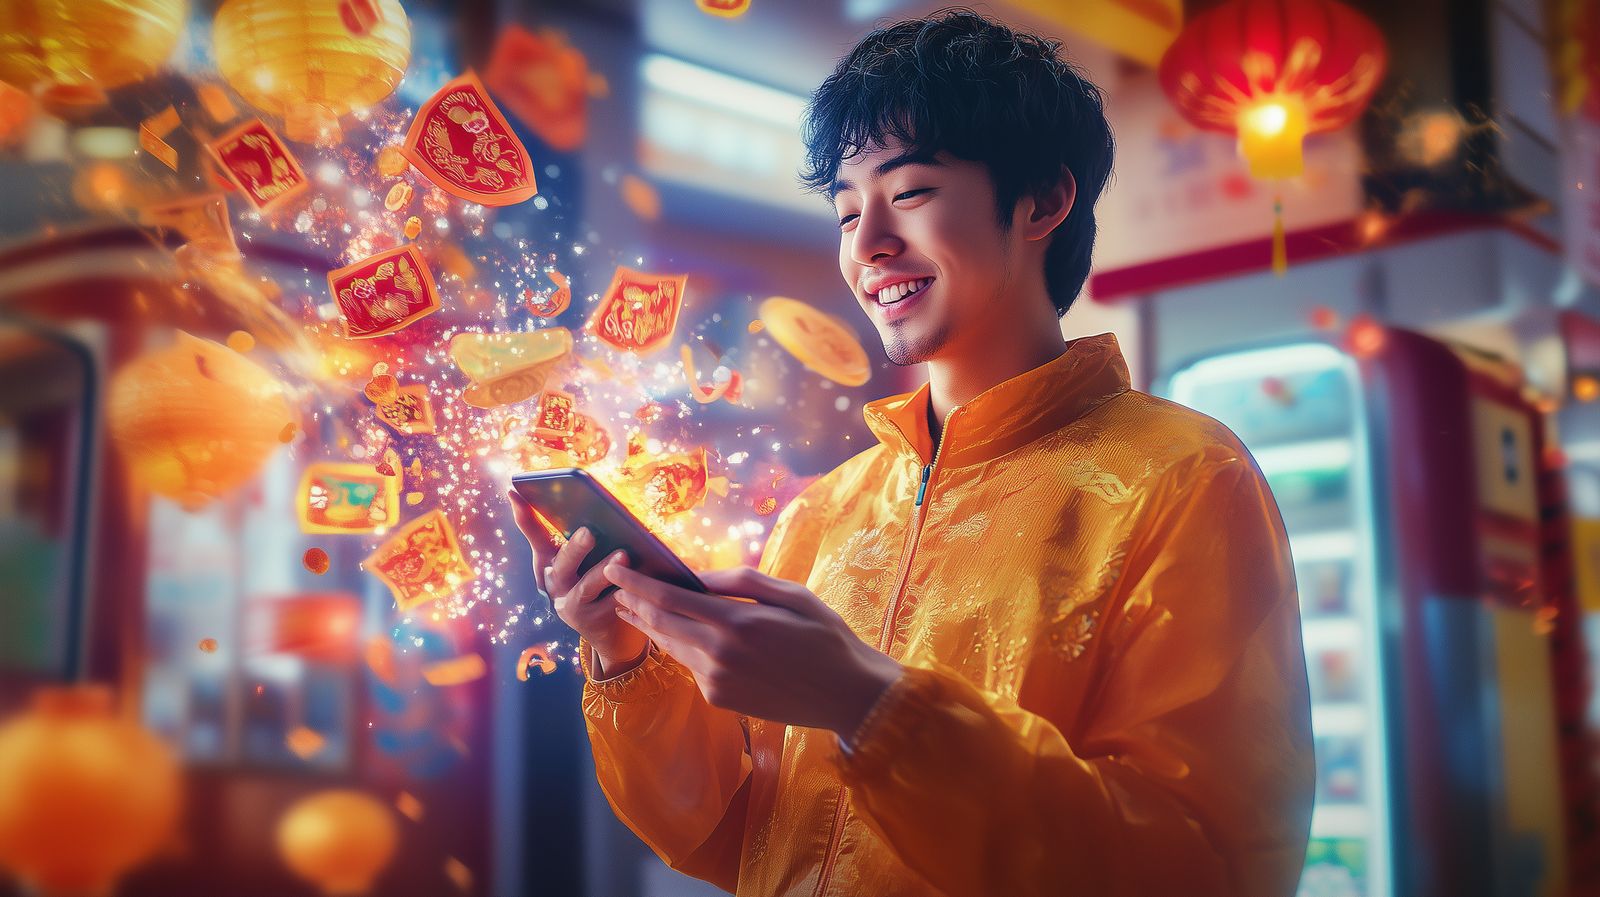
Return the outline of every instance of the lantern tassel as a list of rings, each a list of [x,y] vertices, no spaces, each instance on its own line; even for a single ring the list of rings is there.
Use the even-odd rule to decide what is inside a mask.
[[[1281,195],[1275,195],[1274,200],[1274,221],[1272,243],[1272,268],[1276,276],[1281,277],[1285,276],[1288,266],[1285,228],[1283,221]]]

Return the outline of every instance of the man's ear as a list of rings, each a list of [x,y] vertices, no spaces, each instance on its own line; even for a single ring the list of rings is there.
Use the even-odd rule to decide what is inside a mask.
[[[1034,241],[1046,238],[1066,219],[1074,204],[1076,196],[1076,182],[1069,169],[1063,165],[1060,180],[1047,190],[1029,196],[1031,203],[1024,203],[1025,218],[1021,223],[1022,234],[1025,240]]]

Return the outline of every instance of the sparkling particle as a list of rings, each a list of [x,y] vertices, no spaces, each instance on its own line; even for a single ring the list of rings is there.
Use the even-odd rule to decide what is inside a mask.
[[[202,638],[198,643],[198,649],[204,653],[213,654],[217,652],[219,646],[216,638]]]

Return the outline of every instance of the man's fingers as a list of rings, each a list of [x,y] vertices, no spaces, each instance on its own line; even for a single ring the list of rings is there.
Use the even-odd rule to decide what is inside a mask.
[[[605,572],[620,552],[612,555],[586,572],[572,593],[579,604],[586,603],[597,599],[605,589],[613,584],[612,580],[608,578]]]
[[[647,600],[643,600],[629,589],[621,589],[614,595],[619,608],[618,616],[651,637],[665,650],[681,661],[687,651],[702,651],[715,639],[717,631],[714,626],[700,620],[672,612]]]
[[[827,607],[807,589],[795,583],[764,574],[754,568],[742,566],[735,568],[705,572],[697,574],[707,587],[718,594],[752,599],[760,603],[782,607],[809,615],[814,610]]]
[[[720,596],[703,594],[666,583],[632,569],[620,565],[604,565],[612,581],[648,602],[682,616],[718,623],[727,622],[740,606],[738,602],[734,602]]]

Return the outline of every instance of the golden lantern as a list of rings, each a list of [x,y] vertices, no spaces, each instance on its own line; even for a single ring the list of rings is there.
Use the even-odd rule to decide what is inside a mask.
[[[227,0],[216,14],[213,29],[215,55],[221,75],[251,106],[284,119],[286,135],[292,140],[329,145],[342,139],[338,117],[375,104],[389,96],[400,83],[410,58],[410,33],[408,19],[398,0],[373,0],[379,15],[364,32],[350,27],[338,4],[326,0]]]
[[[110,433],[137,480],[151,490],[195,508],[249,479],[282,444],[279,438],[286,424],[295,420],[282,383],[266,370],[226,346],[179,331],[175,345],[134,361],[112,378],[108,411]]]
[[[388,806],[363,792],[345,789],[329,789],[306,797],[292,805],[280,819],[277,830],[278,849],[285,863],[295,874],[319,887],[329,896],[362,894],[369,890],[375,878],[389,862],[398,846],[398,827]]]
[[[102,102],[105,91],[141,80],[156,72],[176,47],[188,14],[188,0],[8,0],[0,4],[0,80],[26,90],[40,89],[47,105]]]
[[[153,735],[112,713],[111,693],[102,686],[44,687],[35,694],[31,709],[0,726],[0,846],[0,867],[21,881],[24,891],[52,896],[108,894],[120,877],[158,851],[174,833],[182,793],[179,765],[172,751]]]

